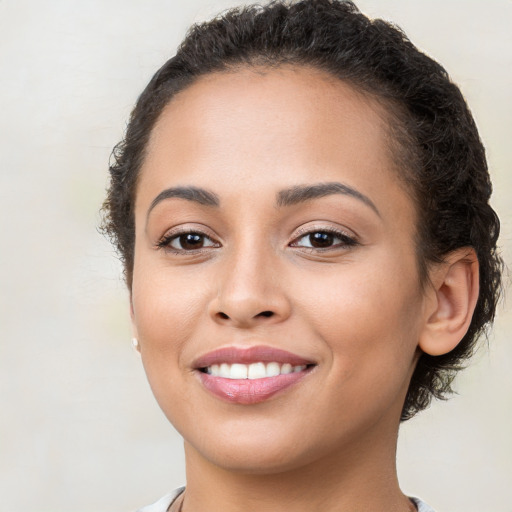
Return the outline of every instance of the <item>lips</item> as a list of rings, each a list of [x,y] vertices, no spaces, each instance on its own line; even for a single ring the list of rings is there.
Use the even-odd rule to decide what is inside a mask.
[[[247,348],[229,347],[221,348],[198,358],[194,363],[194,367],[203,386],[210,392],[228,402],[247,405],[262,402],[302,380],[314,367],[315,363],[290,352],[265,346],[256,346]]]

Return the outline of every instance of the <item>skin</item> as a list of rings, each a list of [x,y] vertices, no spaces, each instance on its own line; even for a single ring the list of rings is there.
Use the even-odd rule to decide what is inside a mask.
[[[455,256],[431,272],[433,286],[420,286],[415,241],[415,207],[398,176],[386,132],[386,114],[383,107],[339,81],[312,69],[283,67],[276,70],[247,70],[206,76],[176,96],[164,110],[152,134],[138,184],[135,213],[136,223],[135,259],[131,295],[133,325],[150,385],[162,410],[184,438],[188,471],[184,511],[304,511],[410,511],[411,503],[399,490],[395,465],[396,440],[401,409],[420,348],[441,353],[457,342],[472,309],[454,306],[454,281],[467,296],[476,297],[477,267],[470,251]],[[251,405],[229,404],[205,390],[192,363],[197,357],[224,346],[243,347],[265,345],[283,349],[315,362],[315,367],[297,384],[263,402]],[[369,199],[338,192],[288,206],[276,205],[278,192],[295,186],[337,182]],[[218,207],[174,197],[151,204],[165,189],[191,186],[206,189],[218,196]],[[204,234],[202,249],[186,250],[174,236],[181,229]],[[327,249],[310,248],[309,232],[341,231]],[[451,338],[439,325],[451,325]]]

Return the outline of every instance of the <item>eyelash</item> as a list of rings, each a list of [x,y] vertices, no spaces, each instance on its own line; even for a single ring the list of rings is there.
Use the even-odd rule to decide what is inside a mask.
[[[356,238],[338,229],[327,227],[322,227],[318,228],[306,228],[296,237],[290,245],[293,247],[302,247],[302,250],[306,250],[313,253],[324,252],[341,248],[345,248],[345,249],[359,245],[359,243]],[[340,240],[340,242],[331,246],[323,248],[319,247],[310,247],[297,245],[298,241],[306,237],[320,233],[330,235]]]
[[[177,249],[172,247],[171,244],[173,241],[187,235],[196,235],[204,239],[207,239],[213,242],[211,246],[207,247],[220,247],[220,243],[212,241],[212,238],[205,233],[199,230],[195,229],[188,229],[190,230],[185,230],[171,233],[164,236],[157,244],[157,249],[163,249],[167,252],[179,255],[186,253],[199,254],[209,249],[203,247],[196,249],[186,250],[188,249]]]
[[[325,227],[323,228],[314,228],[304,229],[290,244],[291,247],[300,247],[304,250],[311,253],[324,252],[341,248],[345,249],[359,245],[359,243],[355,238],[340,230]],[[192,254],[200,254],[212,248],[217,248],[221,245],[205,233],[199,230],[191,229],[177,232],[174,232],[164,236],[157,244],[157,249],[163,249],[167,252],[179,255],[183,255],[187,253]],[[181,237],[188,235],[195,235],[201,237],[203,240],[208,239],[213,243],[206,247],[201,247],[197,249],[177,249],[172,247],[171,243]],[[323,247],[304,246],[298,245],[298,242],[305,237],[320,233],[330,235],[340,240],[340,243],[327,247]]]

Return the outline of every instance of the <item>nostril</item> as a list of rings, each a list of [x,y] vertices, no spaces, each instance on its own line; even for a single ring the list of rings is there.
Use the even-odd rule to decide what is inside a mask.
[[[260,312],[253,317],[255,319],[261,317],[267,317],[265,318],[273,317],[275,313],[272,311],[268,310]],[[235,317],[231,317],[227,314],[219,310],[216,314],[217,318],[224,320],[228,320],[232,319],[235,320]]]

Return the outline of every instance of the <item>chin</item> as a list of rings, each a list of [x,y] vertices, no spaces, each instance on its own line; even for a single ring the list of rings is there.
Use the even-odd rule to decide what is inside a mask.
[[[194,448],[200,455],[214,465],[226,471],[240,474],[263,475],[276,474],[289,471],[295,468],[304,466],[313,461],[312,458],[301,452],[293,451],[284,447],[282,443],[275,443],[271,445],[259,443],[240,443],[238,441],[227,444],[220,444],[212,448],[211,446],[205,447],[198,446]],[[294,447],[297,448],[297,442]]]
[[[188,431],[189,437],[185,439],[186,451],[191,453],[226,471],[244,474],[276,474],[307,466],[328,452],[327,445],[332,447],[332,443],[322,435],[318,439],[307,437],[307,426],[301,423],[284,425],[282,419],[270,423],[268,419],[259,422],[251,421],[237,421],[225,422],[218,426],[203,427],[201,432],[194,432]]]

